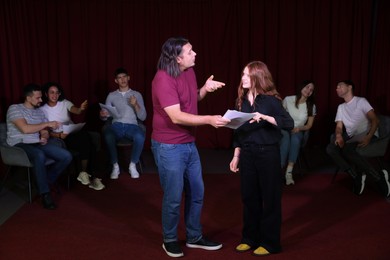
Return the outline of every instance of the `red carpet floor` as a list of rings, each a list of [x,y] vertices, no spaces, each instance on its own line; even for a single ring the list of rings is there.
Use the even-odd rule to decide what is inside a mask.
[[[139,180],[132,180],[129,175],[121,174],[119,180],[106,180],[106,190],[95,191],[76,182],[70,191],[65,190],[55,198],[60,208],[54,211],[43,210],[38,199],[32,204],[26,204],[0,227],[0,259],[171,259],[162,250],[160,215],[162,193],[157,174],[143,174]],[[390,259],[390,203],[373,190],[367,188],[362,196],[353,195],[350,191],[349,179],[341,175],[334,184],[329,183],[332,177],[328,174],[310,174],[296,179],[296,184],[285,188],[283,199],[282,253],[269,256],[266,259]],[[206,174],[204,177],[206,189],[205,202],[202,219],[204,234],[210,238],[223,243],[224,247],[218,251],[210,252],[199,249],[189,249],[184,246],[185,234],[182,221],[180,227],[179,236],[183,244],[185,259],[256,259],[249,253],[236,253],[234,249],[240,239],[241,227],[241,207],[238,174]]]

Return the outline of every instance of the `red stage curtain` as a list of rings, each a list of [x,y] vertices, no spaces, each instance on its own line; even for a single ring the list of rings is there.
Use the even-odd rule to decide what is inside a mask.
[[[327,144],[329,134],[334,130],[334,118],[337,106],[342,101],[335,93],[336,82],[350,78],[356,83],[356,94],[367,97],[378,113],[390,114],[390,91],[388,87],[390,80],[390,17],[390,3],[385,0],[297,0],[148,0],[136,2],[132,0],[2,0],[0,4],[0,119],[5,120],[6,110],[11,103],[19,102],[22,86],[30,82],[43,83],[47,81],[58,81],[64,86],[67,97],[78,105],[85,99],[89,100],[91,108],[87,114],[75,119],[81,121],[86,120],[91,128],[98,129],[101,125],[98,116],[98,102],[104,102],[107,93],[114,89],[113,72],[119,66],[127,67],[131,75],[131,87],[143,93],[148,114],[147,123],[147,142],[149,142],[151,130],[152,106],[150,89],[161,47],[164,41],[170,36],[185,36],[190,40],[197,55],[196,69],[199,86],[203,84],[212,73],[216,79],[227,83],[222,91],[210,94],[199,106],[200,114],[222,114],[228,109],[233,109],[242,68],[251,60],[262,60],[269,66],[279,90],[283,96],[294,94],[296,85],[304,79],[313,79],[316,83],[318,113],[311,136],[311,144]],[[214,129],[209,126],[201,126],[198,131],[198,146],[205,148],[230,148],[232,133],[230,129]]]

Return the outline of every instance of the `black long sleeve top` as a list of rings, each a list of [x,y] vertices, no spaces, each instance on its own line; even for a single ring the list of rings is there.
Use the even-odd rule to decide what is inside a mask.
[[[246,98],[243,102],[241,112],[245,112],[249,113],[258,112],[275,118],[277,125],[273,125],[267,121],[263,120],[258,123],[251,123],[247,122],[234,131],[234,136],[233,147],[242,147],[246,145],[267,145],[278,144],[282,136],[281,133],[281,128],[289,131],[293,129],[294,125],[294,121],[285,109],[284,109],[280,100],[273,96],[265,95],[258,95],[255,99],[253,107]]]

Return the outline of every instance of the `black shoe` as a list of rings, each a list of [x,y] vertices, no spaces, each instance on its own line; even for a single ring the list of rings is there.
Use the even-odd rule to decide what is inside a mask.
[[[196,242],[191,243],[187,242],[186,245],[187,247],[192,248],[199,248],[207,250],[217,250],[223,247],[221,243],[214,242],[207,239],[203,237],[204,238],[202,238]]]
[[[44,208],[47,209],[53,210],[56,209],[57,206],[56,205],[53,201],[51,197],[50,193],[46,193],[42,194],[42,203]]]
[[[180,257],[184,256],[183,252],[178,242],[176,241],[171,242],[163,243],[162,247],[167,254],[168,256],[173,257]]]
[[[385,197],[389,197],[390,193],[390,186],[389,179],[389,175],[387,171],[388,170],[383,169],[382,172],[381,177],[376,183],[379,189],[383,194]]]
[[[363,192],[365,185],[366,175],[364,174],[360,175],[359,173],[354,179],[353,188],[353,192],[357,195],[361,195]]]

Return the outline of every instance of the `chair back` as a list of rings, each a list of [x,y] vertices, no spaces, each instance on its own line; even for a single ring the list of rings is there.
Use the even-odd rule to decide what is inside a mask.
[[[3,146],[7,146],[7,141],[6,143],[7,135],[7,126],[5,122],[0,122],[0,145]]]
[[[28,167],[32,167],[33,166],[30,161],[27,155],[22,148],[13,146],[9,146],[6,141],[7,137],[7,126],[5,122],[1,122],[0,125],[0,150],[3,163],[7,165],[18,166]]]
[[[390,136],[390,117],[388,116],[380,115],[379,118],[380,121],[379,126],[379,130],[378,128],[379,134],[379,138],[389,138]]]
[[[365,147],[359,148],[357,148],[358,153],[363,156],[368,157],[383,157],[386,153],[388,145],[390,138],[390,118],[389,116],[379,115],[378,117],[380,121],[378,128],[379,137],[374,140],[372,140],[370,144]]]

